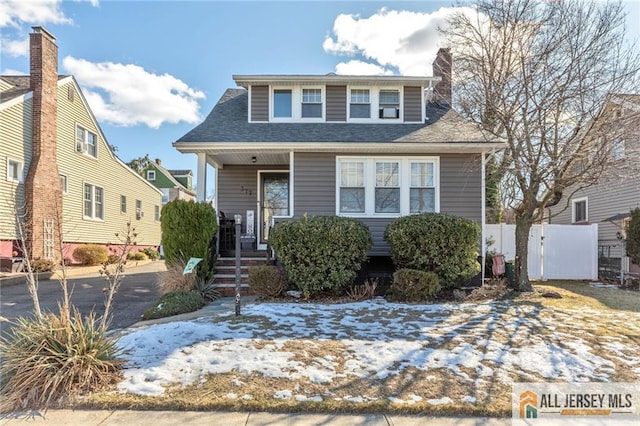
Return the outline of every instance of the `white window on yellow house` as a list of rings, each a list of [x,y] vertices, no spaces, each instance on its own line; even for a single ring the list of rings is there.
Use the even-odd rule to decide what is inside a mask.
[[[100,187],[87,183],[84,184],[83,199],[83,215],[85,219],[102,220],[104,219],[104,189]]]

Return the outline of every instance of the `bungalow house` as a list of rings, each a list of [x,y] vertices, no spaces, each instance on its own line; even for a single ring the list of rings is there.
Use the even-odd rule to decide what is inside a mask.
[[[609,101],[604,107],[604,124],[595,128],[587,137],[608,138],[610,142],[609,157],[606,170],[596,184],[582,189],[568,188],[565,192],[568,196],[559,204],[549,209],[550,222],[556,224],[569,224],[580,225],[598,223],[598,239],[601,276],[609,274],[611,278],[619,272],[621,267],[624,272],[640,273],[640,266],[631,264],[623,249],[625,233],[631,210],[640,207],[640,172],[637,155],[640,150],[640,94],[617,94],[610,97]]]
[[[189,201],[190,200],[195,200],[195,192],[192,188],[192,170],[169,170],[163,167],[160,159],[157,159],[148,165],[143,172],[145,179],[161,191],[163,195],[162,200],[163,205],[173,200],[178,199]]]
[[[370,256],[389,256],[389,248],[383,238],[385,228],[395,217],[422,212],[441,212],[461,216],[484,224],[484,155],[503,146],[501,141],[491,138],[451,110],[451,55],[449,49],[440,49],[434,64],[434,76],[352,76],[331,74],[323,75],[236,75],[232,77],[240,88],[228,89],[204,121],[172,144],[179,152],[196,154],[198,159],[197,180],[201,183],[209,165],[215,170],[216,209],[228,218],[238,214],[243,215],[242,232],[256,234],[255,249],[266,249],[270,228],[275,221],[309,215],[334,215],[358,218],[370,228],[374,243]],[[207,187],[199,185],[197,191],[198,199],[203,200]]]
[[[55,259],[60,242],[58,217],[62,228],[61,238],[66,248],[64,258],[70,258],[73,248],[79,244],[92,243],[103,244],[116,243],[115,232],[122,232],[130,219],[136,227],[138,248],[155,247],[160,244],[160,226],[159,217],[162,195],[160,191],[132,170],[114,155],[78,84],[72,76],[59,76],[57,70],[58,55],[54,37],[43,28],[36,26],[30,36],[30,76],[0,76],[0,257],[12,257],[17,248],[16,209],[26,213],[28,255],[34,258]]]

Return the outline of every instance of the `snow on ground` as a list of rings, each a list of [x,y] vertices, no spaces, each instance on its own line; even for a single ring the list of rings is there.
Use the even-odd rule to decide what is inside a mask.
[[[602,313],[593,310],[559,311],[528,305],[515,305],[507,303],[418,305],[396,304],[378,300],[344,304],[257,303],[244,307],[242,319],[235,319],[231,312],[191,321],[179,321],[129,330],[117,343],[125,351],[127,363],[119,389],[123,392],[154,396],[161,395],[169,385],[186,385],[203,381],[207,374],[232,372],[245,376],[255,373],[271,378],[306,379],[313,383],[326,384],[345,377],[373,377],[385,379],[411,367],[424,371],[445,369],[471,384],[493,377],[509,385],[516,373],[530,380],[555,379],[568,382],[605,381],[615,374],[615,363],[592,352],[589,342],[581,337]],[[623,338],[604,343],[610,354],[626,365],[640,378],[640,359],[632,342]],[[287,342],[300,341],[310,350],[325,342],[338,342],[343,348],[339,357],[330,354],[303,360],[287,347]],[[626,312],[607,314],[606,321],[624,321],[629,327],[638,329],[638,314]],[[320,396],[298,395],[287,389],[274,391],[274,399],[323,400]],[[398,403],[412,404],[422,399],[416,395],[409,395],[408,399],[396,398]],[[453,403],[448,397],[426,400],[430,404]],[[474,397],[465,397],[461,402],[474,403]],[[239,394],[229,393],[227,399],[239,398]],[[365,401],[362,396],[356,395],[349,398]],[[234,384],[240,386],[243,382],[236,377]]]

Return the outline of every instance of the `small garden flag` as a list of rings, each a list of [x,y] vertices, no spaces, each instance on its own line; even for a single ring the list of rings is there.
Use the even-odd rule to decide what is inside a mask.
[[[183,275],[185,275],[192,272],[195,268],[202,260],[202,258],[192,258],[194,257],[190,258],[185,267],[183,273]]]

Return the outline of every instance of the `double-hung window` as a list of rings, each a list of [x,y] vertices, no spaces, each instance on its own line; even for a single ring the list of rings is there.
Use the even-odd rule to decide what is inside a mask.
[[[7,158],[7,173],[6,180],[12,182],[21,183],[23,180],[23,162],[9,158]]]
[[[373,157],[367,158],[340,156],[337,159],[337,180],[336,211],[338,215],[351,216],[367,216],[396,217],[404,215],[439,211],[439,159],[435,157],[417,157],[403,158]]]
[[[375,213],[400,213],[400,187],[399,162],[375,162],[376,176],[375,181]]]
[[[146,174],[147,176],[147,180],[150,181],[155,181],[156,179],[156,171],[154,170],[147,170]]]
[[[398,119],[400,116],[400,94],[399,90],[381,90],[379,93],[379,119]]]
[[[78,125],[76,128],[76,151],[86,154],[93,157],[97,158],[97,135],[94,133]]]
[[[343,161],[339,163],[339,180],[340,184],[339,191],[339,209],[340,213],[365,213],[365,161]]]
[[[292,89],[275,89],[273,92],[273,118],[292,118]]]
[[[302,99],[301,118],[322,118],[322,90],[318,88],[302,88]]]
[[[83,214],[85,218],[103,220],[104,218],[104,192],[103,188],[86,183],[84,184],[83,201]]]
[[[410,213],[435,212],[435,194],[436,190],[435,186],[434,163],[425,161],[410,161]]]
[[[350,96],[350,118],[370,118],[371,114],[370,97],[370,93],[369,89],[351,89]]]

